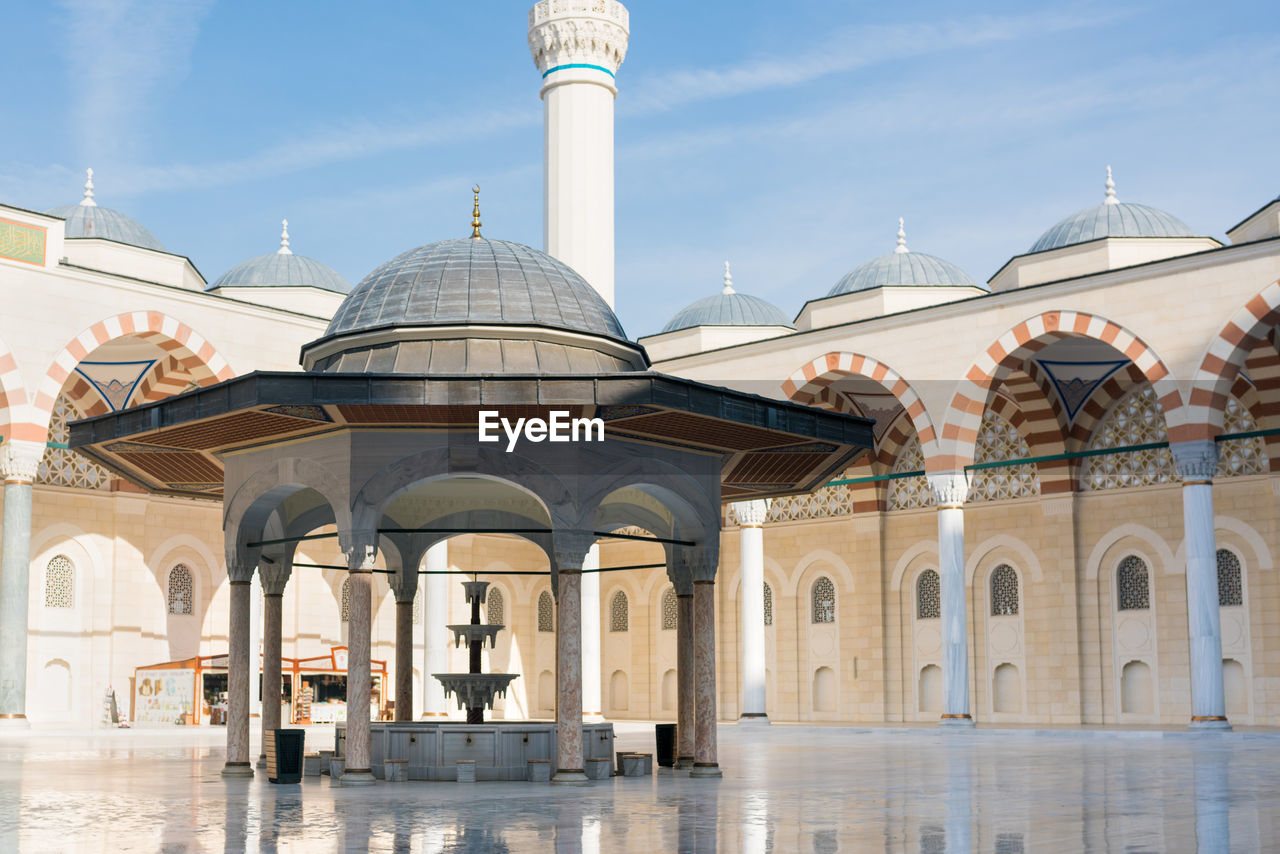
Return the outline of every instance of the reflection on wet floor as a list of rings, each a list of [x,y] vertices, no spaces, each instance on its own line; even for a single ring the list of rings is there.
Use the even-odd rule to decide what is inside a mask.
[[[779,726],[747,729],[727,726],[719,731],[724,780],[696,780],[659,768],[652,777],[616,778],[579,789],[527,783],[402,783],[355,790],[331,787],[327,778],[306,778],[301,786],[273,786],[264,779],[222,781],[221,731],[139,731],[92,734],[0,736],[0,851],[136,852],[517,852],[833,852],[1230,851],[1265,851],[1280,834],[1280,734],[1059,733],[898,731]],[[619,749],[652,749],[652,727],[619,723]],[[308,732],[309,750],[324,746],[331,734],[319,729]]]

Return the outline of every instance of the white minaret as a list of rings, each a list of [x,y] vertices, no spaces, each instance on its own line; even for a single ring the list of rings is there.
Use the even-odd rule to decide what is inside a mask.
[[[533,58],[542,76],[541,96],[544,102],[544,249],[579,272],[612,307],[614,300],[614,172],[613,159],[615,75],[625,56],[629,35],[628,9],[615,0],[542,0],[529,11],[528,39]]]

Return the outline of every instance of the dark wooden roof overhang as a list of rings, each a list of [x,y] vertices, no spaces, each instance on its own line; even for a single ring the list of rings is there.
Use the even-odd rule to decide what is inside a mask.
[[[75,422],[70,427],[70,446],[150,492],[219,499],[223,493],[222,453],[297,440],[333,431],[357,429],[475,431],[481,410],[497,409],[505,418],[546,417],[551,410],[568,410],[573,417],[600,417],[605,423],[606,438],[721,456],[723,499],[744,500],[810,492],[847,468],[862,451],[872,448],[872,421],[651,372],[581,375],[414,376],[401,374],[332,374],[289,372],[257,372],[142,406]]]

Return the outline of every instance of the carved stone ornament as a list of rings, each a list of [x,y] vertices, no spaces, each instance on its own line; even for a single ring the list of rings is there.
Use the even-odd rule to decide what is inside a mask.
[[[772,501],[768,499],[736,502],[731,505],[740,525],[754,527],[761,527],[766,520]]]
[[[535,63],[542,74],[558,66],[577,64],[596,65],[615,73],[625,58],[628,41],[628,13],[623,5],[612,0],[547,0],[536,4],[529,14],[528,42]]]
[[[0,472],[6,481],[22,481],[30,483],[34,481],[45,450],[43,444],[17,440],[0,444]]]
[[[970,484],[968,474],[962,471],[956,472],[948,472],[932,473],[925,475],[934,498],[935,505],[941,507],[957,507],[963,505],[968,495]]]
[[[1176,472],[1183,481],[1210,481],[1217,471],[1219,457],[1217,443],[1211,440],[1198,440],[1170,444],[1170,450],[1173,457]]]

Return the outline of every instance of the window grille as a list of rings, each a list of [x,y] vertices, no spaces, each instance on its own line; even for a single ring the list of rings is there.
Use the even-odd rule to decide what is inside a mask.
[[[45,581],[45,607],[50,608],[70,609],[74,607],[74,593],[75,571],[74,564],[66,555],[57,555],[49,561],[46,568]]]
[[[1002,563],[993,570],[991,577],[991,615],[996,616],[1004,616],[1017,615],[1019,611],[1019,601],[1018,580],[1016,571],[1008,565]]]
[[[1088,446],[1092,450],[1169,441],[1163,414],[1153,389],[1148,385],[1132,391],[1120,401],[1096,428]],[[1096,456],[1087,459],[1082,476],[1082,486],[1087,490],[1126,488],[1178,481],[1170,449],[1159,448]]]
[[[537,624],[539,632],[545,632],[549,633],[554,631],[554,610],[553,599],[551,595],[548,591],[544,591],[539,595],[537,609]]]
[[[1040,490],[1039,477],[1034,463],[974,470],[968,495],[968,501],[989,501],[1039,495]],[[983,417],[975,448],[975,463],[983,463],[1026,458],[1032,456],[1029,445],[1009,421],[993,411],[987,411]]]
[[[486,600],[486,623],[490,625],[505,625],[505,606],[503,594],[496,587],[490,586],[487,591]]]
[[[628,600],[624,592],[618,590],[610,599],[610,632],[627,632],[629,627],[629,621]]]
[[[1121,561],[1117,575],[1117,582],[1119,602],[1119,610],[1147,610],[1150,606],[1150,597],[1148,569],[1144,561],[1135,555],[1129,555]]]
[[[940,619],[940,577],[935,570],[927,569],[918,576],[916,585],[917,601],[917,619]]]
[[[673,630],[677,628],[678,624],[678,600],[673,588],[668,587],[664,593],[662,599],[662,621],[661,625],[663,630]]]
[[[44,484],[91,489],[104,490],[109,488],[111,476],[107,470],[91,461],[80,453],[66,448],[48,447],[37,469],[37,481]],[[81,417],[64,394],[56,399],[49,426],[49,442],[67,444],[69,437],[68,422]]]
[[[773,626],[773,596],[771,588],[766,581],[763,586],[764,614],[764,626]]]
[[[168,577],[167,594],[168,613],[172,615],[193,615],[193,579],[189,568],[183,564],[177,564],[171,570]]]
[[[828,577],[822,576],[815,581],[811,591],[812,607],[812,622],[816,624],[835,623],[836,605],[836,593],[834,584]]]
[[[897,510],[931,506],[933,502],[927,479],[922,475],[892,479],[889,483],[887,504],[890,510]],[[892,473],[897,474],[924,469],[924,460],[919,439],[913,436],[909,442],[902,448],[892,468]]]
[[[340,619],[343,624],[349,622],[350,604],[350,577],[343,579],[340,594]]]
[[[1239,606],[1243,604],[1242,578],[1239,560],[1232,551],[1224,549],[1219,549],[1216,554],[1218,579],[1218,594],[1220,607]]]

